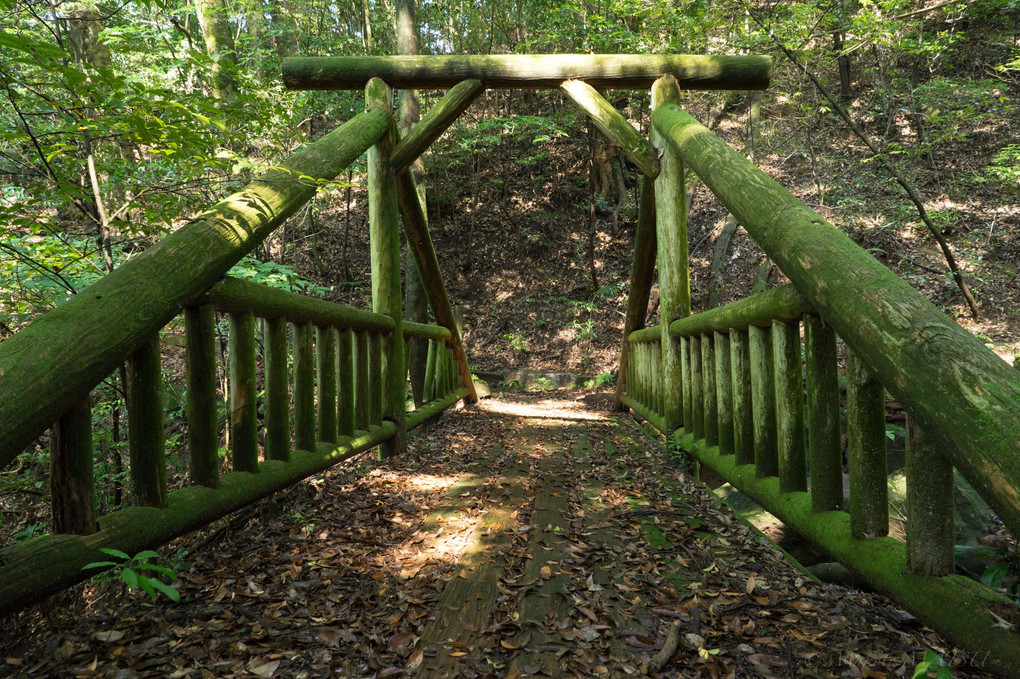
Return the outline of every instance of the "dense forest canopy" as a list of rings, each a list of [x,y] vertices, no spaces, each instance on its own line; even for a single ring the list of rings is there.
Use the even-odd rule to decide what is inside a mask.
[[[67,298],[306,139],[318,136],[361,108],[361,93],[283,91],[279,76],[281,59],[291,55],[396,53],[395,2],[371,0],[356,2],[195,0],[191,2],[51,2],[0,0],[0,229],[0,338],[14,332],[37,314]],[[831,107],[788,61],[780,46],[819,78],[878,143],[882,155],[915,172],[921,184],[936,183],[928,199],[952,202],[977,187],[1002,191],[1003,202],[1015,198],[1020,174],[1015,105],[1020,79],[1017,0],[986,0],[926,3],[910,0],[763,3],[655,0],[561,1],[422,1],[416,11],[422,53],[768,53],[777,58],[776,78],[761,102],[770,131],[784,136],[774,151],[810,157],[810,172],[821,204],[865,202],[866,183],[887,181],[863,165],[871,160],[865,152],[856,159],[860,179],[850,182],[821,179],[818,154],[841,126]],[[497,137],[522,125],[535,140],[557,140],[524,118],[509,125],[461,125],[442,143],[463,163],[478,164],[477,153],[495,144]],[[250,277],[295,282],[282,250],[302,244],[282,239],[263,248],[242,266]],[[958,161],[952,148],[982,139],[982,158]],[[963,217],[952,209],[935,207],[935,220],[950,232]],[[318,199],[324,203],[345,199],[340,182]],[[643,104],[634,96],[617,101],[640,118]],[[582,129],[576,117],[549,126]],[[692,100],[711,102],[716,95],[693,95]],[[538,104],[538,113],[560,109]],[[346,178],[357,185],[358,171]]]

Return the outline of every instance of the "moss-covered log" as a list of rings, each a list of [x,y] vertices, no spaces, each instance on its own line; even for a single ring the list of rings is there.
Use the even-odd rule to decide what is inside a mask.
[[[664,74],[673,74],[682,89],[701,90],[763,90],[769,85],[771,58],[762,56],[645,55],[608,55],[564,54],[559,55],[460,55],[412,56],[293,57],[285,59],[282,66],[283,79],[287,88],[304,90],[361,89],[372,77],[379,77],[393,87],[404,89],[449,88],[464,80],[480,80],[489,89],[556,89],[564,80],[581,79],[596,88],[645,89]]]
[[[653,124],[682,152],[683,157],[822,316],[903,405],[931,427],[933,436],[948,438],[954,444],[945,448],[950,460],[1014,533],[1020,532],[1020,417],[1020,382],[1008,365],[927,299],[732,149],[677,106],[665,105],[654,111]]]
[[[258,467],[257,411],[256,396],[256,351],[254,315],[250,312],[230,313],[228,341],[229,384],[230,406],[228,416],[232,467],[234,471],[256,472]]]
[[[406,425],[408,430],[414,429],[435,416],[467,395],[467,388],[461,387],[442,398],[434,400],[413,411],[408,413],[406,417]]]
[[[850,537],[849,516],[840,511],[818,512],[813,510],[810,495],[804,492],[780,493],[778,478],[757,478],[754,465],[736,465],[736,457],[719,454],[718,448],[710,448],[688,436],[674,438],[686,450],[776,517],[858,574],[876,590],[884,594],[952,641],[982,660],[982,669],[1004,676],[1020,677],[1020,645],[1017,633],[1002,626],[992,613],[1010,622],[1020,619],[1020,607],[977,582],[962,576],[926,577],[908,573],[905,545],[891,538],[857,540]]]
[[[128,358],[127,364],[126,407],[128,415],[130,472],[133,501],[137,506],[161,507],[165,504],[167,489],[165,457],[165,447],[163,385],[159,336],[155,334]]]
[[[729,331],[733,397],[734,450],[738,464],[754,464],[754,433],[752,411],[751,375],[749,338],[746,330],[733,329]]]
[[[18,543],[0,552],[0,560],[4,565],[4,576],[0,583],[0,613],[9,613],[92,576],[96,571],[81,571],[84,564],[107,559],[98,549],[102,547],[116,548],[130,554],[158,546],[198,528],[383,442],[395,434],[393,423],[384,423],[357,438],[345,438],[335,445],[321,445],[314,451],[293,451],[290,463],[270,461],[259,464],[259,474],[234,472],[222,475],[218,489],[193,486],[168,494],[166,508],[131,507],[98,519],[100,530],[88,536],[46,536]]]
[[[313,450],[315,445],[315,394],[314,379],[315,375],[314,326],[310,323],[294,325],[293,340],[293,400],[295,448],[302,450]]]
[[[51,474],[50,485],[52,507],[53,533],[87,535],[96,531],[93,462],[92,417],[90,398],[86,396],[82,403],[68,411],[54,426],[51,434],[50,467]]]
[[[454,355],[461,384],[469,390],[465,400],[468,404],[477,401],[466,352],[458,325],[442,276],[433,244],[427,227],[427,223],[409,175],[405,173],[397,177],[397,192],[399,205],[403,218],[404,229],[407,242],[412,252],[434,315],[438,324],[451,332],[451,348]]]
[[[634,345],[650,343],[660,343],[662,334],[662,325],[656,325],[650,327],[633,331],[628,337],[629,342]]]
[[[847,351],[845,356],[847,379],[847,465],[849,477],[849,505],[851,535],[856,538],[868,538],[888,535],[889,526],[887,453],[885,430],[885,392],[881,384],[868,370],[853,351]]]
[[[812,306],[791,284],[753,295],[720,307],[699,313],[695,315],[673,321],[670,325],[670,334],[676,338],[694,334],[717,332],[727,332],[731,329],[746,330],[749,326],[770,327],[773,321],[787,322],[800,319],[804,314],[812,311]]]
[[[287,291],[266,286],[235,278],[227,277],[213,285],[200,300],[213,304],[217,310],[227,312],[252,311],[256,317],[269,319],[283,317],[295,324],[314,323],[318,325],[330,324],[337,327],[388,333],[394,329],[394,321],[387,316]]]
[[[428,112],[395,146],[389,159],[390,167],[394,173],[400,174],[407,170],[445,131],[470,105],[485,89],[479,80],[467,80],[457,84],[438,102]]]
[[[191,482],[212,488],[216,488],[219,468],[219,426],[217,394],[216,329],[215,313],[211,304],[203,304],[189,307],[185,313],[186,343],[186,371],[188,444],[190,465],[189,469]]]
[[[265,376],[265,421],[266,427],[265,458],[287,462],[291,447],[288,332],[288,323],[285,317],[278,317],[265,321],[265,330],[264,368]]]
[[[835,333],[816,315],[805,315],[804,320],[805,369],[806,377],[810,486],[814,510],[827,511],[841,508],[843,503],[842,471],[843,467],[840,427],[840,409],[837,366],[837,353]]]
[[[442,341],[449,340],[453,337],[449,329],[441,326],[404,321],[404,331],[405,337],[417,337],[427,339],[433,339]]]
[[[724,454],[734,452],[734,423],[731,348],[730,338],[725,333],[715,332],[714,336],[716,383],[718,411],[718,445]]]
[[[661,433],[666,434],[665,425],[662,416],[649,408],[639,400],[629,395],[624,395],[624,403],[640,417],[651,424]]]
[[[916,575],[941,576],[954,572],[954,514],[953,469],[942,453],[945,445],[932,439],[930,435],[915,418],[909,418],[906,461],[907,489],[906,497],[907,511],[906,538],[908,569]]]
[[[316,380],[318,387],[317,412],[318,430],[318,440],[325,442],[336,442],[338,430],[337,423],[337,354],[336,329],[329,326],[318,326],[316,330]]]
[[[807,475],[804,433],[804,390],[799,322],[774,322],[772,330],[777,432],[777,441],[780,487],[783,492],[807,491]]]
[[[634,128],[613,105],[588,84],[579,80],[572,80],[562,83],[561,89],[588,117],[610,142],[617,146],[629,157],[645,176],[653,179],[658,176],[660,169],[658,156],[647,138]]]
[[[128,356],[204,292],[314,194],[319,180],[331,179],[361,155],[386,127],[389,112],[371,109],[284,160],[258,180],[219,203],[93,285],[41,317],[0,345],[0,468],[5,467],[62,414],[126,360]]]

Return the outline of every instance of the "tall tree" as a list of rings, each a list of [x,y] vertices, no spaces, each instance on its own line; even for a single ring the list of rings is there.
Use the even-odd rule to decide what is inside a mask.
[[[235,49],[233,36],[229,20],[226,0],[194,0],[207,54],[211,60],[212,88],[216,97],[225,101],[232,101],[238,93],[238,88],[232,72]]]

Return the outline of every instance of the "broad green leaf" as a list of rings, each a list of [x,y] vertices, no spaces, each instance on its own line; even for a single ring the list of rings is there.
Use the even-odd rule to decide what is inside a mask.
[[[126,584],[129,589],[136,589],[139,585],[139,576],[135,571],[129,568],[124,568],[121,574],[122,581]]]
[[[116,549],[103,547],[98,550],[105,554],[119,558],[120,558],[126,561],[130,561],[130,556],[122,551]]]

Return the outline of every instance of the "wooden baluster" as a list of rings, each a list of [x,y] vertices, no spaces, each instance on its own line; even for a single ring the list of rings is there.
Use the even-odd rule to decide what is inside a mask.
[[[127,406],[129,425],[129,453],[133,496],[136,506],[163,507],[166,503],[166,484],[163,389],[159,338],[154,336],[129,357],[127,364]]]
[[[721,453],[730,454],[734,452],[733,392],[732,383],[731,349],[728,335],[715,331],[714,336],[715,364],[715,377],[717,396],[718,418],[718,443]]]
[[[452,348],[447,345],[446,349],[447,363],[447,368],[446,372],[447,380],[447,387],[445,391],[446,396],[457,390],[460,386],[459,381],[459,375]]]
[[[369,384],[371,385],[369,393],[369,423],[373,426],[378,424],[382,421],[385,391],[385,386],[383,382],[383,375],[382,336],[377,333],[373,333],[368,336],[369,346],[368,354]]]
[[[842,460],[836,343],[834,331],[819,316],[807,315],[804,320],[806,378],[807,382],[808,442],[809,450],[812,504],[816,512],[841,509],[843,499]]]
[[[775,378],[777,436],[780,488],[781,492],[807,491],[807,476],[804,435],[804,386],[802,374],[801,347],[799,321],[785,322],[774,322],[772,330]]]
[[[858,539],[888,535],[888,517],[887,458],[885,428],[885,406],[884,389],[877,379],[873,377],[854,352],[848,349],[846,353],[847,389],[847,450],[849,477],[849,505],[851,520],[851,536]]]
[[[436,391],[435,385],[436,377],[438,351],[440,344],[440,340],[433,339],[429,341],[424,383],[423,392],[423,402],[427,403],[434,399]]]
[[[704,414],[704,433],[706,445],[711,446],[719,445],[719,428],[714,339],[713,335],[702,335],[701,340],[701,367],[703,386]]]
[[[265,458],[288,462],[291,448],[289,375],[288,362],[288,323],[286,318],[281,316],[267,320],[265,326],[264,354],[265,358],[266,422]]]
[[[940,576],[953,573],[955,565],[954,545],[955,541],[954,526],[953,467],[937,449],[946,442],[937,444],[927,432],[925,428],[911,416],[908,420],[908,440],[906,460],[907,490],[907,515],[906,538],[908,562],[908,570],[915,575]]]
[[[218,487],[219,457],[219,435],[216,350],[216,327],[215,312],[211,303],[187,308],[185,312],[187,416],[190,479],[193,484],[214,488]]]
[[[341,435],[352,436],[357,428],[356,403],[355,360],[355,332],[351,329],[340,329],[339,334],[339,386],[338,413],[339,431]]]
[[[758,477],[776,476],[778,472],[778,461],[776,423],[775,385],[771,332],[771,328],[752,326],[748,329],[754,440],[756,473]]]
[[[755,460],[754,427],[751,384],[752,384],[749,340],[748,331],[734,329],[729,332],[733,405],[733,444],[738,465],[754,464]]]
[[[357,429],[362,430],[368,430],[370,423],[370,395],[373,387],[370,383],[369,375],[370,353],[369,331],[362,331],[357,334],[356,369],[356,413]]]
[[[681,385],[683,405],[682,414],[682,420],[685,433],[693,433],[693,407],[694,399],[692,393],[692,365],[690,357],[690,342],[688,337],[681,337],[680,340],[681,349],[680,353],[681,361]]]
[[[258,472],[258,451],[256,393],[256,345],[254,331],[254,315],[250,312],[229,314],[229,325],[228,348],[230,391],[230,430],[232,467],[234,471]]]
[[[335,442],[337,438],[337,356],[336,329],[331,326],[321,326],[316,328],[316,343],[318,398],[318,422],[319,440],[327,442]]]
[[[693,431],[696,439],[703,439],[705,435],[705,419],[704,380],[702,366],[702,360],[701,339],[700,335],[692,335],[688,338],[690,349],[691,377],[692,417]]]
[[[88,535],[96,531],[93,467],[92,416],[89,396],[86,396],[54,425],[51,431],[50,460],[51,477],[50,482],[54,533]]]
[[[295,447],[300,450],[314,451],[316,447],[315,422],[316,415],[315,402],[315,354],[313,340],[313,325],[308,323],[294,325],[294,386],[293,391],[295,432]]]

